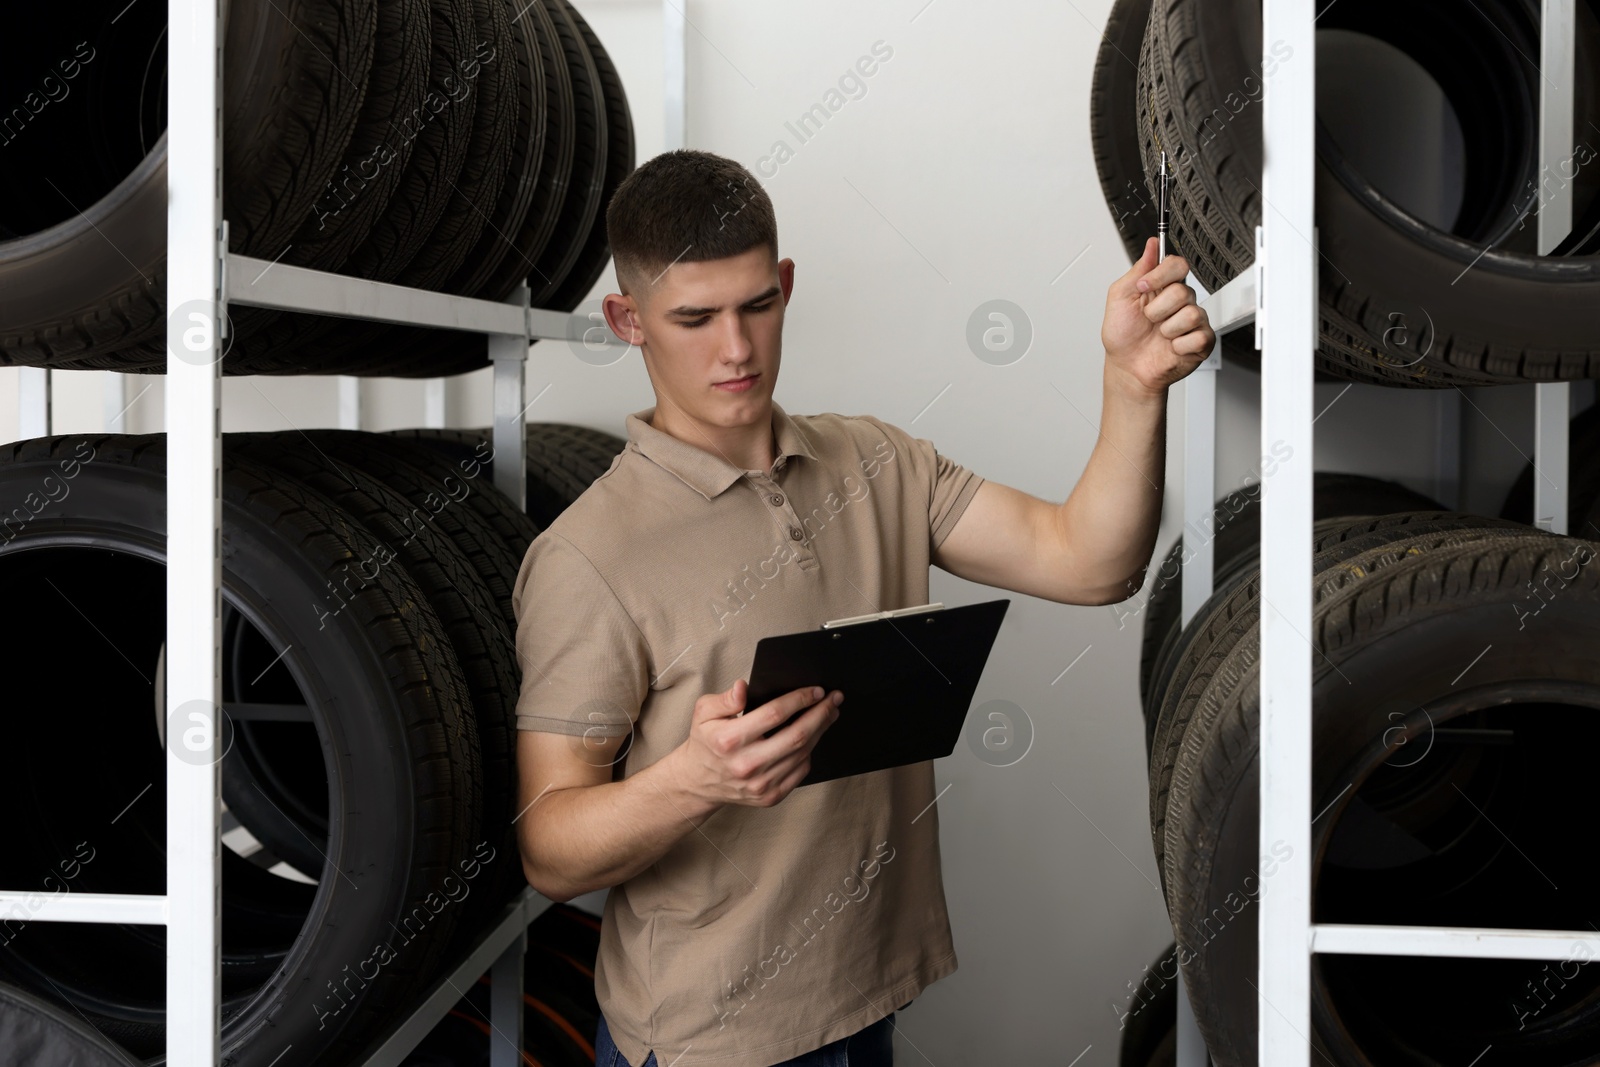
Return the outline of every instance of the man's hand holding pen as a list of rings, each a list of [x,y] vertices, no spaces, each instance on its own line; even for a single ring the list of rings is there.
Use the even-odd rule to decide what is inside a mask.
[[[1148,238],[1140,259],[1109,288],[1101,335],[1109,372],[1124,378],[1131,388],[1162,396],[1166,388],[1187,376],[1212,352],[1216,338],[1204,309],[1198,306],[1194,290],[1184,282],[1190,268],[1184,257],[1176,255],[1163,256],[1167,202],[1164,172],[1161,181],[1161,236]]]

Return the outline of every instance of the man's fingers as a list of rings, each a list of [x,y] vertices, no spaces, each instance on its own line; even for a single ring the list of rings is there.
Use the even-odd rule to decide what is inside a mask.
[[[1175,281],[1181,281],[1189,272],[1189,266],[1183,256],[1170,255],[1154,265],[1141,277],[1136,280],[1134,288],[1140,292],[1159,292],[1165,286]]]
[[[744,710],[748,694],[748,683],[743,679],[738,679],[729,689],[720,693],[706,694],[696,701],[694,712],[695,718],[724,719],[733,719]]]
[[[779,727],[798,712],[822,699],[827,694],[819,687],[804,687],[784,694],[758,708],[751,709],[742,722],[741,744],[750,744],[761,740],[763,735]]]
[[[1159,244],[1156,238],[1152,237],[1147,240],[1139,259],[1112,285],[1112,295],[1117,296],[1134,296],[1138,295],[1135,285],[1137,281],[1155,267],[1158,261]]]
[[[1192,288],[1183,283],[1170,283],[1164,288],[1156,292],[1143,309],[1144,315],[1149,321],[1159,323],[1184,307],[1196,304],[1196,294]]]
[[[1205,326],[1207,317],[1204,310],[1195,305],[1190,304],[1183,306],[1159,323],[1158,330],[1165,338],[1174,339]]]
[[[1208,328],[1185,334],[1173,341],[1173,348],[1176,353],[1183,356],[1198,357],[1208,357],[1215,346],[1215,333]]]
[[[830,722],[833,706],[829,698],[825,696],[808,708],[794,720],[768,738],[763,738],[760,731],[747,741],[743,751],[756,759],[758,765],[767,766],[796,751],[809,752],[822,732]],[[764,716],[755,716],[759,720]]]
[[[795,766],[784,776],[779,781],[778,788],[785,797],[796,788],[807,773],[809,773],[810,767],[802,760],[796,762]]]

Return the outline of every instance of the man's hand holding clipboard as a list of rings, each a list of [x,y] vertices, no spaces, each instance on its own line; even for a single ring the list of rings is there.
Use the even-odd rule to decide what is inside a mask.
[[[814,630],[763,638],[757,643],[748,694],[750,702],[762,705],[810,681],[851,694],[852,701],[837,729],[813,740],[809,772],[797,783],[803,785],[939,758],[952,752],[1010,600],[1000,599],[948,609],[932,604],[831,621]]]
[[[825,693],[821,686],[809,685],[794,688],[747,710],[748,684],[740,678],[727,691],[702,695],[695,703],[689,739],[680,750],[680,768],[695,794],[730,803],[761,807],[774,806],[798,786],[809,771],[812,751],[824,732],[839,718],[843,692]]]

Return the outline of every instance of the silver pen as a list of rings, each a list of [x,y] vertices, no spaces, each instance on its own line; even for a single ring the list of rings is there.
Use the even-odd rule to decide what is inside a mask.
[[[1160,164],[1158,188],[1158,261],[1165,258],[1168,221],[1168,174],[1166,153],[1163,149],[1160,156]]]

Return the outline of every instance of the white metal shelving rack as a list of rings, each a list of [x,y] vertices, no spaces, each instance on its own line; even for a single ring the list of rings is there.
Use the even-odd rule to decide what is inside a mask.
[[[1591,931],[1448,928],[1313,923],[1311,917],[1311,649],[1303,635],[1311,633],[1311,581],[1314,351],[1317,342],[1318,282],[1314,216],[1315,0],[1263,0],[1263,42],[1286,42],[1306,61],[1279,65],[1263,92],[1263,224],[1256,229],[1256,266],[1209,295],[1191,274],[1188,281],[1206,307],[1219,339],[1211,355],[1184,383],[1185,453],[1183,496],[1185,531],[1204,530],[1215,500],[1215,374],[1221,367],[1221,334],[1254,323],[1261,360],[1261,451],[1286,442],[1296,459],[1261,489],[1260,841],[1285,841],[1294,851],[1274,876],[1272,892],[1259,895],[1258,1063],[1272,1067],[1310,1067],[1310,961],[1313,953],[1563,960],[1579,942],[1600,956],[1600,936]],[[1542,0],[1539,161],[1553,170],[1563,162],[1573,136],[1574,0]],[[1566,533],[1570,382],[1535,384],[1535,521],[1553,533]],[[1185,626],[1212,591],[1214,553],[1209,537],[1182,569],[1182,621]],[[1565,184],[1538,207],[1538,249],[1546,254],[1571,230],[1571,185]],[[1207,1057],[1186,994],[1179,992],[1178,1067],[1206,1067]],[[1440,442],[1448,461],[1460,464],[1456,441]]]
[[[530,341],[584,338],[593,324],[585,316],[530,307],[526,284],[505,304],[278,264],[229,252],[221,198],[221,4],[226,0],[168,0],[168,360],[166,378],[168,540],[166,714],[198,728],[205,741],[190,752],[215,752],[220,697],[221,358],[228,303],[485,333],[493,368],[494,484],[520,508],[526,506],[525,383]],[[189,763],[169,753],[166,761],[167,895],[0,892],[0,912],[22,905],[31,920],[162,925],[167,929],[166,1011],[168,1067],[216,1067],[220,1057],[221,821],[220,772],[215,760]],[[529,923],[551,903],[530,888],[507,905],[500,918],[452,972],[441,977],[411,1016],[364,1053],[363,1067],[397,1067],[479,976],[491,972],[491,1067],[515,1067],[522,1062],[523,957]],[[676,2],[663,0],[666,149],[684,146],[686,131],[686,18]],[[23,367],[19,380],[20,438],[52,433],[52,371]],[[345,378],[339,384],[339,425],[360,427],[360,380]],[[428,421],[443,424],[443,389],[428,389]]]

